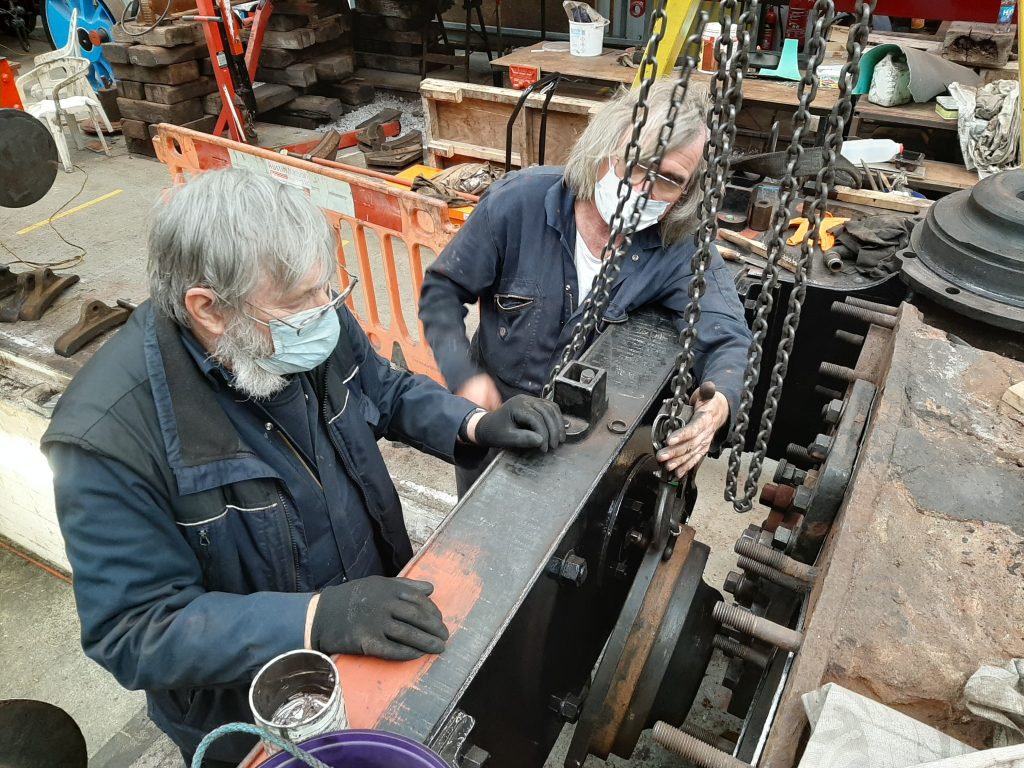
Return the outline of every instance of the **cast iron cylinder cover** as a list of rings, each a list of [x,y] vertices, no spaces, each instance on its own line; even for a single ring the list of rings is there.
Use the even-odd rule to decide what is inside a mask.
[[[904,281],[937,302],[975,319],[1013,330],[1024,330],[1024,169],[1000,172],[982,180],[972,189],[954,193],[938,201],[929,208],[926,218],[915,226],[910,239],[910,245],[903,253],[902,273]]]

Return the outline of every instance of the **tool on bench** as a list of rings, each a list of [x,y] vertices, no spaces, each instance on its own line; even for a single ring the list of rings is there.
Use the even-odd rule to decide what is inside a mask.
[[[52,304],[60,294],[79,281],[79,275],[56,276],[50,268],[42,268],[16,274],[16,285],[14,290],[0,305],[0,322],[33,321],[38,320]],[[9,274],[4,282],[9,286]]]
[[[137,305],[124,299],[117,299],[115,307],[110,307],[100,300],[93,300],[83,303],[79,321],[60,336],[54,343],[54,352],[63,357],[71,357],[92,340],[107,331],[125,323]]]
[[[849,219],[845,217],[837,217],[827,212],[821,220],[818,230],[818,240],[820,240],[820,248],[822,252],[831,250],[835,244],[835,237],[829,230],[846,223]],[[796,233],[787,240],[787,244],[793,246],[800,245],[808,233],[811,224],[807,218],[799,217],[790,220],[789,226],[797,228]],[[810,240],[808,246],[813,247],[817,244],[815,240]]]

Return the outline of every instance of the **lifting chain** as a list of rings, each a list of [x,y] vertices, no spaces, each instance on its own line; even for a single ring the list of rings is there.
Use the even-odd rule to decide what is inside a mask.
[[[575,327],[570,342],[563,351],[542,392],[542,396],[551,398],[555,380],[564,367],[582,352],[593,334],[610,301],[611,292],[620,270],[622,261],[630,246],[642,211],[646,204],[667,143],[673,131],[678,108],[686,95],[695,58],[688,55],[682,76],[676,83],[666,119],[659,132],[656,148],[647,164],[648,170],[640,189],[641,197],[627,222],[622,214],[632,189],[630,182],[637,164],[641,162],[641,137],[649,116],[648,95],[657,77],[657,51],[664,36],[668,20],[665,10],[666,0],[659,0],[652,16],[652,33],[640,65],[642,76],[637,102],[632,111],[632,134],[624,152],[625,169],[617,189],[617,207],[609,223],[610,235],[600,255],[601,267],[593,288],[584,300],[581,319]],[[690,50],[698,44],[703,21],[697,33],[687,39],[686,49]]]
[[[741,15],[739,0],[726,0],[720,4],[719,20],[722,32],[716,40],[714,48],[717,70],[710,83],[710,97],[712,104],[707,116],[708,139],[704,148],[704,167],[700,185],[703,191],[701,223],[696,237],[697,247],[691,262],[692,277],[688,290],[690,300],[684,312],[686,325],[680,336],[681,349],[676,360],[676,371],[671,384],[671,396],[665,404],[652,432],[652,439],[655,452],[662,448],[668,435],[683,426],[683,416],[693,384],[692,369],[700,310],[700,301],[706,290],[706,272],[712,259],[718,228],[717,217],[724,198],[736,133],[736,116],[742,104],[742,84],[750,47],[751,30],[758,17],[759,0],[753,0]],[[697,34],[702,31],[707,16],[702,15]],[[734,25],[739,29],[735,41],[731,32]]]
[[[858,78],[860,59],[867,41],[869,20],[874,0],[857,0],[855,11],[856,23],[851,27],[847,44],[848,59],[839,76],[839,96],[828,118],[823,147],[823,164],[814,181],[816,196],[803,213],[811,223],[796,260],[795,273],[771,380],[742,495],[737,494],[742,451],[749,425],[749,417],[762,356],[768,318],[779,282],[779,261],[785,251],[783,234],[788,226],[790,204],[798,192],[798,181],[794,176],[794,169],[803,152],[801,140],[810,119],[809,105],[818,89],[817,71],[825,54],[825,33],[834,17],[834,3],[830,0],[817,0],[812,12],[813,25],[807,44],[808,64],[798,87],[798,106],[792,121],[792,138],[787,151],[787,168],[781,183],[781,198],[773,220],[767,245],[768,262],[762,275],[762,287],[757,299],[751,344],[740,406],[729,442],[731,448],[725,496],[739,513],[751,510],[767,448],[800,317],[812,254],[811,235],[817,232],[835,176],[835,161],[842,144],[844,127],[852,112],[852,88]],[[815,236],[814,247],[821,248]]]

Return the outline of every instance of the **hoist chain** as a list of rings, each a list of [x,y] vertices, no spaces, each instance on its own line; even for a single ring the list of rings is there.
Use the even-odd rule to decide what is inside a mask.
[[[641,137],[649,116],[648,95],[658,76],[656,59],[659,46],[664,37],[668,20],[665,12],[666,0],[659,0],[652,16],[652,33],[640,64],[641,81],[637,102],[632,111],[632,132],[624,154],[625,169],[617,188],[617,207],[609,223],[610,235],[600,255],[601,267],[592,289],[584,300],[580,322],[576,324],[570,342],[563,351],[541,394],[546,397],[551,397],[555,379],[566,365],[582,352],[608,306],[612,290],[655,179],[668,140],[672,133],[679,105],[684,99],[689,87],[689,78],[696,57],[689,56],[681,78],[676,82],[666,120],[660,129],[654,153],[647,162],[647,173],[641,185],[639,200],[627,222],[622,212],[633,188],[630,181],[641,158]],[[687,38],[686,51],[699,44],[705,16],[699,25],[697,33]]]
[[[683,415],[693,383],[692,370],[700,311],[700,301],[706,290],[706,272],[710,264],[718,229],[717,217],[723,203],[736,133],[736,116],[742,104],[742,84],[750,47],[751,29],[758,18],[759,0],[753,0],[734,23],[741,4],[738,0],[726,0],[720,4],[719,19],[722,31],[714,46],[717,71],[710,83],[710,97],[712,104],[707,116],[708,139],[704,148],[704,166],[700,187],[703,191],[701,223],[696,237],[697,247],[691,262],[692,278],[688,287],[689,301],[684,313],[686,325],[680,337],[681,350],[676,361],[676,371],[671,384],[671,396],[666,405],[667,417],[657,420],[652,435],[655,453],[662,448],[668,435],[683,426]],[[734,25],[738,28],[737,40],[733,40],[732,29]]]
[[[799,180],[794,177],[794,169],[803,152],[801,139],[809,121],[809,105],[818,89],[817,70],[825,54],[825,33],[834,18],[834,3],[830,0],[817,0],[812,12],[813,26],[807,44],[808,65],[798,87],[799,103],[792,122],[792,139],[787,150],[787,168],[782,180],[780,202],[773,220],[767,245],[768,263],[763,273],[761,291],[757,299],[752,339],[744,381],[744,389],[730,442],[731,447],[725,497],[740,512],[750,511],[757,487],[800,319],[812,254],[811,238],[820,251],[820,243],[817,234],[835,176],[835,160],[842,143],[844,127],[852,112],[852,87],[858,78],[860,58],[866,44],[872,3],[858,0],[855,13],[857,21],[851,28],[847,45],[848,59],[840,73],[838,98],[830,113],[825,130],[822,167],[814,181],[816,196],[805,208],[804,215],[811,223],[796,260],[793,287],[790,294],[780,342],[771,375],[771,380],[742,495],[737,494],[742,451],[749,425],[749,416],[763,352],[763,345],[779,279],[779,259],[786,253],[782,235],[788,227],[790,202],[797,196]]]

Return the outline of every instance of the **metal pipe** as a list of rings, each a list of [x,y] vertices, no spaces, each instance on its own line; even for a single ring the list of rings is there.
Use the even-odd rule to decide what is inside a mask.
[[[753,768],[750,764],[741,761],[662,721],[658,721],[653,728],[653,737],[657,743],[701,768]]]
[[[836,273],[841,271],[843,266],[842,262],[842,258],[836,251],[830,251],[823,254],[823,259],[827,269],[831,272]]]
[[[738,605],[728,605],[723,602],[718,602],[713,609],[713,618],[722,624],[731,627],[751,636],[788,651],[797,651],[802,643],[802,633],[755,615],[748,610]]]
[[[834,339],[845,342],[855,346],[862,346],[865,341],[865,336],[839,329],[834,332]]]
[[[769,655],[741,643],[733,638],[720,634],[716,634],[713,639],[713,647],[718,649],[728,656],[739,658],[762,668],[766,667],[769,662]]]
[[[872,324],[891,329],[895,327],[897,318],[880,312],[868,310],[862,307],[844,303],[839,301],[834,301],[831,307],[832,313],[853,318]]]
[[[851,383],[857,381],[859,377],[855,369],[828,362],[822,362],[819,367],[820,374]]]
[[[844,300],[845,304],[876,312],[894,317],[899,317],[899,308],[871,301],[854,296],[847,296]]]
[[[780,551],[763,545],[746,537],[742,537],[734,544],[734,551],[741,556],[751,559],[768,566],[782,573],[804,582],[812,582],[816,580],[819,570],[814,566],[800,562]]]
[[[792,576],[783,573],[770,566],[747,557],[740,556],[737,561],[738,567],[749,573],[754,574],[771,582],[791,591],[802,593],[810,591],[811,585]]]

